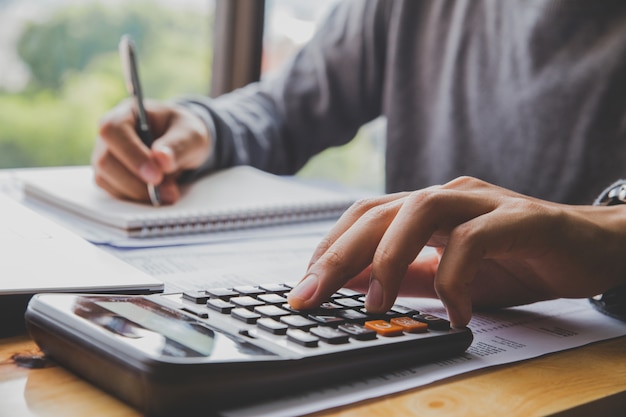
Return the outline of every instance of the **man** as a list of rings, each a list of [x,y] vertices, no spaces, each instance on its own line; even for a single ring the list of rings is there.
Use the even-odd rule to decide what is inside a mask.
[[[455,326],[466,325],[473,306],[505,306],[559,297],[587,297],[626,283],[626,206],[594,207],[587,205],[608,185],[625,174],[626,152],[626,5],[619,1],[465,1],[358,0],[340,2],[311,42],[305,46],[278,76],[214,100],[190,99],[176,104],[152,103],[147,107],[151,124],[158,138],[150,150],[142,145],[134,132],[134,118],[128,104],[122,104],[103,119],[93,158],[97,183],[116,197],[147,201],[146,183],[160,184],[162,201],[173,204],[180,196],[176,180],[179,174],[189,177],[236,164],[250,164],[279,174],[294,173],[313,155],[326,148],[348,142],[362,124],[383,114],[387,119],[386,185],[389,195],[355,204],[340,220],[316,250],[305,278],[290,296],[290,303],[297,308],[313,307],[353,277],[350,285],[366,287],[368,311],[379,312],[389,309],[398,293],[441,297]],[[414,259],[425,244],[439,248],[438,256]]]

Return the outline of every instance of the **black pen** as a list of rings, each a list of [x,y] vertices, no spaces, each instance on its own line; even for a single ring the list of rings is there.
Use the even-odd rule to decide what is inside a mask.
[[[150,131],[144,106],[141,86],[138,73],[137,61],[134,43],[128,34],[121,37],[119,45],[119,51],[122,63],[123,71],[127,90],[135,100],[135,104],[137,120],[136,130],[141,140],[146,146],[150,147],[152,143],[152,136]],[[161,201],[158,186],[151,184],[147,184],[147,188],[150,200],[153,206],[161,206]]]

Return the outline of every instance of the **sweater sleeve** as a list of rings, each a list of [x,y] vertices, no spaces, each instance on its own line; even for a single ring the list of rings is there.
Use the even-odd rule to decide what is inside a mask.
[[[377,117],[381,113],[388,9],[391,3],[386,0],[351,0],[339,2],[313,37],[285,66],[278,74],[215,99],[204,98],[189,98],[180,102],[203,118],[212,137],[214,149],[211,157],[199,170],[204,172],[236,165],[249,165],[278,174],[293,174],[305,164],[309,158],[329,147],[344,144],[352,139],[361,125]]]

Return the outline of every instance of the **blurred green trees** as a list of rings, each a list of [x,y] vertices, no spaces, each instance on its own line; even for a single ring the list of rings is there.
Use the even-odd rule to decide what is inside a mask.
[[[140,71],[145,97],[167,100],[185,94],[207,94],[209,88],[212,45],[212,12],[200,13],[179,8],[166,8],[161,1],[138,0],[110,2],[78,2],[50,12],[47,18],[34,20],[25,27],[16,46],[18,54],[30,71],[30,79],[26,88],[18,92],[0,91],[0,168],[88,164],[100,116],[127,96],[122,75],[117,46],[122,34],[129,33],[137,44]],[[380,191],[384,176],[382,143],[370,129],[363,129],[354,141],[342,147],[330,149],[315,157],[299,172],[300,176],[341,182],[348,185]]]
[[[88,164],[99,117],[126,96],[117,49],[118,40],[125,32],[132,35],[137,45],[145,97],[164,99],[187,93],[204,94],[208,91],[210,76],[212,18],[206,14],[159,6],[159,2],[115,2],[118,6],[110,7],[95,3],[68,6],[53,13],[45,20],[28,23],[20,38],[16,50],[28,68],[32,77],[25,89],[17,93],[0,91],[0,168],[38,166]]]

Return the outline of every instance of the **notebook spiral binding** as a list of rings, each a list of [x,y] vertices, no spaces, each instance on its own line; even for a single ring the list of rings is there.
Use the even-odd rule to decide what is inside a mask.
[[[139,238],[158,237],[231,231],[276,225],[283,225],[311,221],[326,220],[337,218],[349,207],[348,203],[339,205],[322,205],[315,207],[308,206],[265,209],[261,209],[246,213],[239,213],[235,215],[224,212],[207,214],[195,213],[190,213],[173,218],[169,216],[157,216],[137,221],[137,226],[134,225],[128,229],[130,236]]]

